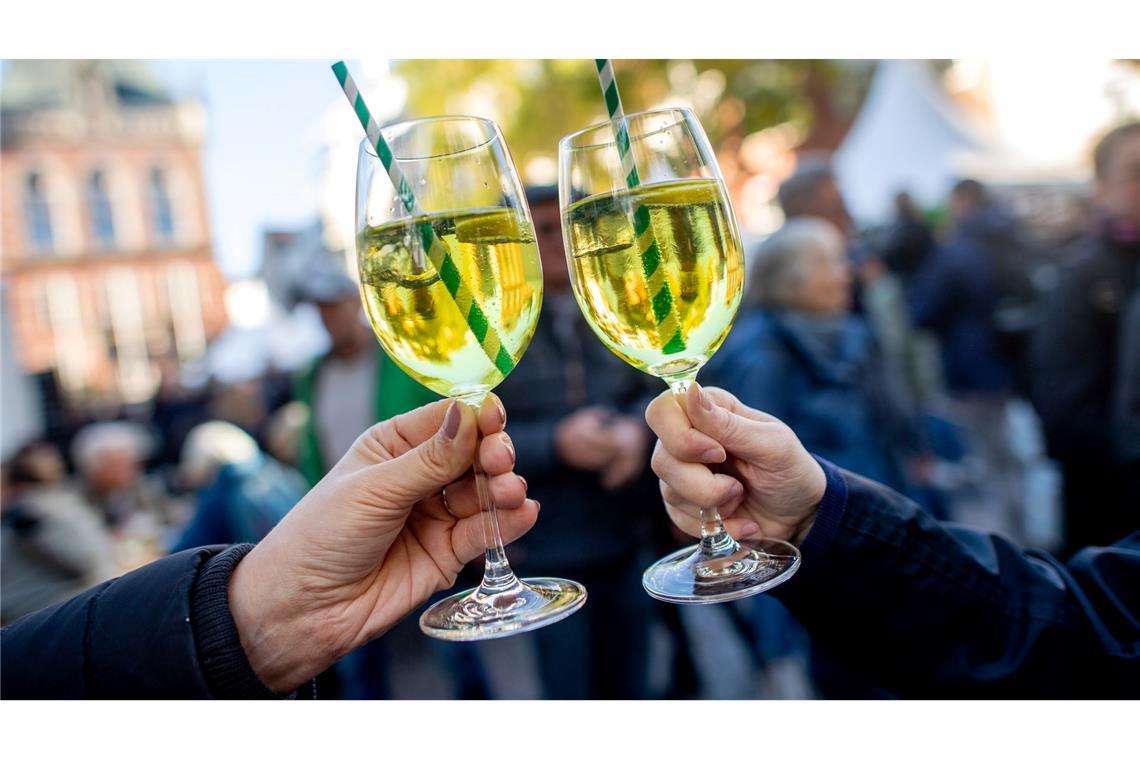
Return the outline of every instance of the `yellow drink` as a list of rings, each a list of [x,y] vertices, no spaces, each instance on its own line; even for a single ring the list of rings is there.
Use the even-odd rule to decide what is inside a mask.
[[[665,379],[692,374],[708,360],[727,336],[742,297],[743,259],[730,207],[720,181],[700,179],[657,183],[626,191],[589,197],[566,208],[563,221],[569,247],[574,292],[587,320],[602,341],[630,365]],[[658,329],[639,244],[635,239],[632,218],[638,205],[647,208],[674,310],[684,341],[683,350],[666,352],[668,336]]]
[[[363,229],[358,235],[357,243],[363,300],[368,317],[381,346],[398,365],[429,389],[446,396],[461,396],[485,393],[503,380],[504,374],[483,349],[425,252],[415,225],[427,220],[448,250],[463,282],[469,287],[492,328],[497,331],[507,352],[516,363],[522,356],[533,334],[541,307],[542,278],[537,247],[531,225],[521,213],[513,209],[497,208],[440,213]],[[415,248],[420,248],[422,267],[416,267]]]

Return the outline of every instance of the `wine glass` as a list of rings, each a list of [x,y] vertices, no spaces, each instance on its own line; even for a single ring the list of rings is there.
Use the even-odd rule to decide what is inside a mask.
[[[621,133],[621,119],[603,122],[562,138],[559,148],[559,184],[564,238],[574,294],[588,323],[606,346],[633,367],[665,380],[684,409],[683,397],[699,371],[726,338],[741,302],[744,277],[741,244],[729,197],[707,137],[692,111],[682,107],[631,114],[624,121],[629,146],[623,163],[615,136]],[[729,601],[762,592],[790,578],[800,565],[799,551],[787,542],[769,539],[736,541],[726,531],[715,505],[700,510],[701,542],[659,560],[645,571],[642,584],[652,597],[675,603],[699,604]]]
[[[489,120],[470,117],[441,117],[403,122],[380,130],[398,171],[390,175],[367,138],[361,142],[358,159],[356,215],[358,268],[365,311],[382,348],[404,371],[431,390],[478,408],[486,396],[514,367],[530,342],[541,310],[542,272],[532,223],[518,177],[498,126]],[[587,599],[581,584],[556,578],[517,579],[506,560],[493,501],[477,460],[474,469],[486,544],[484,578],[477,588],[450,596],[427,609],[420,619],[421,630],[436,638],[467,641],[501,637],[549,625],[578,610]],[[399,175],[405,183],[397,196],[390,177]]]

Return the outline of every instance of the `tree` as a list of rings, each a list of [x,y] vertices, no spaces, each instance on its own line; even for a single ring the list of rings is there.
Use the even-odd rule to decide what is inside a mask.
[[[872,66],[865,62],[799,60],[617,60],[614,67],[627,113],[667,104],[685,104],[693,107],[718,151],[724,146],[736,151],[747,135],[778,125],[790,125],[806,147],[835,148],[857,110],[869,82]],[[546,60],[411,60],[399,62],[394,71],[408,82],[408,113],[415,117],[450,114],[485,116],[499,122],[519,168],[538,167],[534,173],[549,173],[560,137],[606,118],[593,60]]]

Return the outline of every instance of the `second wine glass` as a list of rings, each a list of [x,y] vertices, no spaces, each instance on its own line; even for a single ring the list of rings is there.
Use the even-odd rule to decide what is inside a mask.
[[[489,120],[470,117],[442,117],[401,123],[381,130],[383,148],[392,154],[387,168],[368,139],[361,143],[358,160],[356,221],[358,262],[364,308],[382,347],[405,372],[432,390],[478,409],[485,397],[518,363],[533,334],[541,308],[542,274],[532,222],[515,169],[498,127]],[[476,461],[475,478],[484,520],[486,548],[484,578],[478,588],[451,596],[430,607],[420,619],[421,629],[430,636],[452,640],[478,640],[505,636],[552,624],[579,609],[587,597],[581,584],[557,578],[517,579],[507,561],[486,479]]]
[[[633,367],[665,380],[684,409],[683,397],[699,371],[726,338],[741,301],[744,278],[742,249],[734,215],[714,154],[695,115],[689,109],[661,109],[601,123],[562,138],[559,148],[559,179],[564,240],[575,296],[589,324],[604,344]],[[644,572],[643,586],[655,598],[675,603],[700,604],[727,601],[759,593],[787,580],[799,568],[799,552],[788,542],[767,539],[736,541],[727,533],[715,505],[700,509],[701,543],[666,556]]]

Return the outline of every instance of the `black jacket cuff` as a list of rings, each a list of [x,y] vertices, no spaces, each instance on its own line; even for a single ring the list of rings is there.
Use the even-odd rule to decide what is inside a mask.
[[[293,698],[297,694],[280,695],[268,688],[252,670],[241,643],[228,603],[228,588],[231,575],[242,558],[254,548],[254,544],[238,544],[210,559],[200,571],[191,595],[191,614],[193,633],[199,661],[203,674],[213,696],[222,699],[268,699]]]

